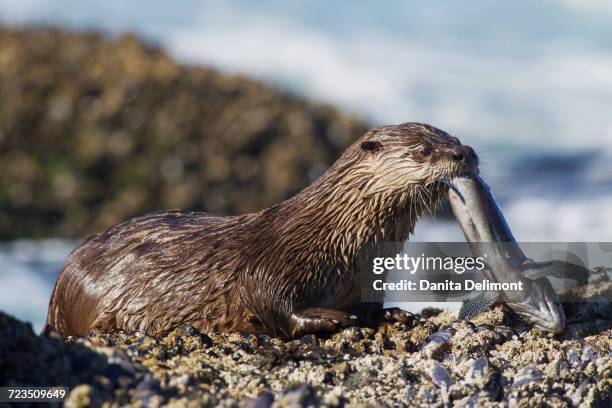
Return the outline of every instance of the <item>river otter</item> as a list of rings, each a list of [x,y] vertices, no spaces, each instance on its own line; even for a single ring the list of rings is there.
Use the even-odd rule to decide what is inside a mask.
[[[185,323],[203,331],[233,331],[271,334],[286,337],[295,337],[309,332],[330,331],[378,316],[406,322],[410,315],[396,308],[383,313],[382,304],[360,306],[361,282],[357,257],[383,256],[381,242],[402,242],[409,238],[420,215],[426,211],[432,211],[448,191],[447,182],[456,176],[476,172],[478,159],[473,149],[441,130],[425,124],[407,123],[374,128],[353,143],[319,179],[290,199],[256,213],[223,217],[199,212],[173,211],[150,214],[129,220],[84,240],[69,256],[57,280],[49,304],[47,326],[64,335],[84,336],[93,331],[104,332],[116,329],[157,333]]]

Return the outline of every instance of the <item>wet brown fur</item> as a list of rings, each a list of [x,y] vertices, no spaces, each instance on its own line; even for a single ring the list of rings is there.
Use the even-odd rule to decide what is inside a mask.
[[[84,336],[92,331],[105,332],[116,329],[157,333],[186,322],[202,331],[232,331],[266,333],[290,337],[323,325],[345,324],[348,316],[360,308],[360,274],[358,263],[360,257],[380,256],[379,242],[404,242],[412,232],[418,217],[425,211],[432,211],[445,193],[445,187],[437,182],[474,169],[478,160],[471,149],[439,129],[424,124],[408,123],[372,129],[350,146],[333,166],[312,184],[290,199],[256,213],[226,217],[215,216],[200,212],[172,211],[151,214],[132,219],[86,239],[70,255],[58,278],[49,304],[47,324],[64,335]],[[466,155],[461,161],[457,156],[458,152]]]

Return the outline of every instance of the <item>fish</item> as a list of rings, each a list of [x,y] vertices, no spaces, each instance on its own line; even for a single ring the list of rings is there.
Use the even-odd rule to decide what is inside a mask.
[[[547,277],[552,276],[564,279],[572,279],[580,283],[586,283],[592,272],[586,267],[559,260],[537,262],[527,257],[514,237],[490,188],[479,175],[457,177],[449,182],[449,198],[452,210],[464,234],[473,255],[484,259],[485,268],[483,272],[486,277],[496,282],[523,282],[523,290],[517,291],[491,290],[482,292],[473,298],[464,302],[459,313],[460,319],[469,319],[486,310],[496,303],[501,303],[526,323],[552,333],[560,333],[564,330],[566,322],[564,310],[553,287]]]

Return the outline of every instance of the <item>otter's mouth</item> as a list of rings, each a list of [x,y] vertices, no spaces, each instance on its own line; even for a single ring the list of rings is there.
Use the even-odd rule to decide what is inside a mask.
[[[474,179],[479,178],[479,168],[473,169],[463,169],[455,173],[450,177],[441,177],[437,179],[433,182],[433,188],[441,192],[447,192],[451,189],[456,189],[453,183],[454,180],[465,178],[468,179]]]

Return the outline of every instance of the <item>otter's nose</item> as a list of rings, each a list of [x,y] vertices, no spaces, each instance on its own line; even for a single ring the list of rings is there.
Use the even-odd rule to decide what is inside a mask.
[[[478,160],[477,156],[473,149],[470,146],[462,145],[460,146],[454,146],[451,151],[451,156],[453,160],[473,164],[477,164]]]

